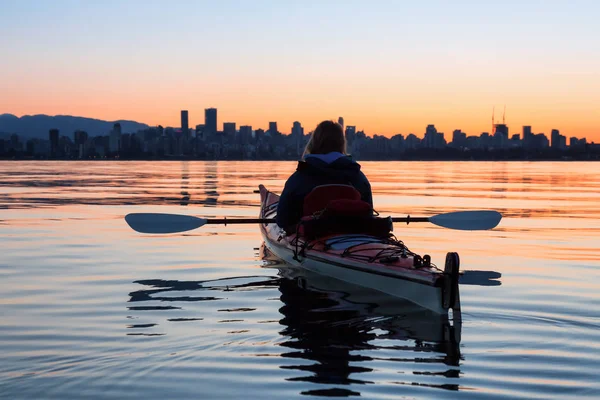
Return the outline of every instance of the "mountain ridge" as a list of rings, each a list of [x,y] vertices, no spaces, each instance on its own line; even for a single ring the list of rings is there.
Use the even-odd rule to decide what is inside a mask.
[[[133,133],[140,130],[149,128],[149,125],[135,121],[122,119],[121,120],[109,121],[94,118],[66,115],[57,115],[53,116],[44,114],[26,115],[19,117],[8,113],[0,114],[0,133],[9,134],[15,133],[24,139],[38,138],[43,139],[48,139],[48,133],[50,129],[59,129],[60,135],[72,137],[76,130],[82,130],[87,132],[89,136],[107,135],[112,130],[114,123],[121,123],[122,133]]]

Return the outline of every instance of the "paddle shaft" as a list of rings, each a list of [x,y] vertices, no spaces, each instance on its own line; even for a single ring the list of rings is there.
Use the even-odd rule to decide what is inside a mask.
[[[273,218],[252,219],[244,218],[223,218],[219,219],[206,219],[206,224],[221,224],[225,225],[230,224],[265,224],[276,223],[276,220]],[[411,222],[429,222],[429,217],[412,217],[409,216],[405,217],[395,217],[391,218],[393,222],[404,222],[408,224]]]

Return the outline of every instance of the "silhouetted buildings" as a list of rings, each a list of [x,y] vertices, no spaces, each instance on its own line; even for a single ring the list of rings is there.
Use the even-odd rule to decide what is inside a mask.
[[[106,135],[90,137],[84,130],[76,130],[62,137],[58,129],[51,129],[48,133],[48,139],[30,139],[23,143],[17,134],[0,133],[0,158],[26,158],[97,159],[111,158],[132,159],[168,159],[175,158],[198,159],[296,159],[300,157],[308,139],[300,122],[294,121],[288,134],[279,132],[277,122],[268,122],[268,130],[256,129],[249,125],[241,125],[238,130],[236,122],[224,122],[222,132],[217,131],[217,108],[206,108],[205,113],[205,123],[196,125],[194,134],[190,134],[188,110],[181,110],[181,129],[159,126],[132,132],[123,132],[120,124],[116,122]],[[522,134],[516,133],[509,136],[509,127],[504,124],[494,124],[494,135],[484,132],[478,136],[468,134],[459,129],[452,131],[452,139],[448,144],[443,133],[437,131],[435,125],[431,124],[426,127],[422,140],[411,132],[407,136],[397,134],[389,138],[381,135],[368,136],[353,125],[345,126],[344,131],[348,144],[348,151],[356,158],[366,160],[473,159],[600,159],[600,146],[593,143],[589,144],[585,138],[570,137],[568,145],[566,136],[555,129],[551,131],[550,139],[543,133],[534,134],[531,126],[523,126]],[[340,117],[337,122],[344,125],[344,120]]]

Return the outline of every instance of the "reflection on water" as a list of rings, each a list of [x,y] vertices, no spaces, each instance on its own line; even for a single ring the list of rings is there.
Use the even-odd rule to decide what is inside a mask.
[[[0,354],[0,398],[47,399],[113,398],[174,398],[247,399],[338,396],[367,398],[472,399],[542,398],[553,399],[600,398],[598,378],[600,341],[600,181],[594,163],[460,162],[365,162],[362,167],[372,184],[376,209],[383,214],[420,216],[467,209],[496,209],[505,215],[497,230],[481,232],[454,231],[425,224],[396,225],[394,233],[416,252],[430,254],[439,265],[450,250],[461,254],[461,325],[403,301],[262,259],[260,230],[250,225],[207,226],[179,235],[141,235],[130,230],[122,217],[131,212],[163,212],[212,217],[256,217],[260,204],[254,191],[260,183],[278,192],[296,165],[289,162],[110,162],[0,162]]]
[[[411,367],[407,380],[396,380],[395,384],[421,385],[450,390],[460,390],[459,382],[461,357],[459,348],[461,325],[452,325],[446,316],[441,316],[404,301],[384,294],[281,264],[262,248],[261,252],[268,268],[278,272],[278,277],[246,276],[205,281],[169,281],[157,279],[133,282],[150,288],[131,291],[129,302],[148,302],[152,305],[127,308],[135,311],[178,310],[182,307],[154,305],[174,302],[217,301],[210,309],[214,312],[234,313],[240,316],[258,310],[253,307],[220,308],[217,302],[226,298],[230,292],[258,291],[275,287],[280,293],[279,324],[283,328],[278,332],[285,339],[279,342],[279,356],[292,361],[279,367],[293,372],[287,381],[317,383],[320,389],[300,391],[305,395],[330,396],[338,397],[360,395],[360,388],[346,389],[351,385],[375,384],[367,375],[375,369],[369,365],[380,362],[399,363],[398,368]],[[125,328],[144,331],[124,334],[149,337],[165,335],[151,331],[160,324],[159,323],[129,324]],[[418,376],[435,376],[449,379],[448,383],[433,384],[421,382]],[[204,318],[168,318],[167,321],[202,321]],[[216,323],[243,323],[244,319],[227,319],[219,319]],[[227,333],[240,334],[249,330],[234,330]],[[392,350],[393,356],[385,355]]]

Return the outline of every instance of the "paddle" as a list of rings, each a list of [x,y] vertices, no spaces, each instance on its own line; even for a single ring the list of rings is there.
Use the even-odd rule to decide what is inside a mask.
[[[140,233],[158,234],[177,233],[196,229],[207,224],[263,224],[275,223],[275,219],[224,218],[218,219],[208,219],[185,215],[158,213],[130,213],[124,218],[131,228]],[[498,225],[502,217],[500,213],[493,211],[482,210],[480,211],[463,211],[440,214],[429,217],[393,217],[391,221],[408,223],[415,222],[428,222],[441,227],[458,230],[486,230],[491,229]]]

